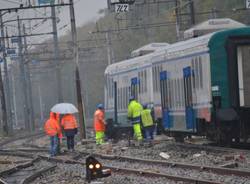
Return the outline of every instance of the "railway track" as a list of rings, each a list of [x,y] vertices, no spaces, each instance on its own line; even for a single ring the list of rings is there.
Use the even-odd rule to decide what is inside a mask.
[[[31,140],[35,138],[39,138],[44,136],[44,132],[37,132],[35,133],[29,134],[27,135],[23,135],[12,138],[10,138],[1,142],[0,143],[0,148],[2,148],[2,147],[14,142],[17,141],[28,139],[27,140],[26,142],[30,142]]]
[[[231,176],[231,179],[227,179],[231,181],[233,179],[239,181],[238,183],[243,183],[243,180],[249,181],[250,179],[248,176],[250,176],[250,171],[245,171],[230,169],[215,167],[207,167],[196,165],[184,164],[162,161],[151,160],[113,155],[93,154],[92,155],[98,158],[103,164],[105,168],[109,168],[115,173],[129,175],[136,175],[142,177],[165,178],[172,181],[181,181],[187,183],[214,184],[218,184],[227,183],[222,180],[221,182],[218,178],[218,176],[221,178],[226,178],[226,176]],[[52,158],[44,155],[39,155],[37,160],[41,160],[45,161],[53,166],[58,163],[63,164],[78,164],[85,168],[85,158],[91,153],[85,152],[77,152],[76,154],[71,156],[62,158],[56,157]],[[24,181],[29,181],[37,176],[50,169],[45,167],[44,171],[38,170],[35,176],[31,176],[31,179],[27,179]],[[26,178],[31,174],[23,172]],[[4,151],[2,152],[8,154],[12,151],[8,150],[8,152]],[[6,181],[2,178],[3,181],[9,183],[11,182]],[[29,152],[27,148],[25,151]],[[21,152],[24,149],[20,149]],[[32,151],[36,151],[34,148]],[[184,174],[188,172],[190,174]],[[197,174],[191,174],[191,172]],[[211,177],[211,172],[212,173],[212,180]],[[201,177],[205,175],[207,177]],[[27,154],[32,154],[30,153],[24,153]],[[37,150],[38,152],[41,150]]]
[[[230,177],[238,181],[242,180],[242,182],[246,180],[250,181],[250,171],[243,170],[239,170],[217,167],[213,167],[196,165],[180,163],[162,161],[158,160],[152,160],[136,158],[129,157],[123,156],[107,155],[99,154],[91,154],[96,157],[101,159],[105,166],[106,167],[116,171],[132,172],[138,174],[159,177],[165,177],[172,180],[187,182],[202,183],[221,183],[217,182],[219,177],[221,177],[222,183],[225,183],[225,179],[223,182],[223,178]],[[83,155],[87,155],[91,153],[84,152]],[[78,159],[82,158],[79,155],[77,158]],[[202,179],[202,174],[206,179]],[[123,167],[119,167],[120,164]]]
[[[18,165],[9,169],[0,172],[0,176],[1,178],[0,183],[6,184],[4,183],[11,184],[17,184],[15,183],[25,184],[29,183],[38,177],[42,175],[41,174],[51,171],[55,169],[56,165],[46,162],[43,160],[39,158],[35,158],[28,162],[21,164]]]
[[[163,161],[128,157],[128,156],[109,155],[101,154],[91,154],[98,158],[103,164],[105,168],[110,168],[113,173],[126,175],[133,175],[138,177],[159,178],[163,178],[167,179],[171,181],[181,181],[187,183],[200,183],[209,184],[213,183],[218,184],[235,182],[236,183],[242,183],[249,182],[250,171],[242,170],[230,169],[219,167],[204,166],[198,165]],[[67,165],[71,164],[76,165],[80,165],[80,167],[85,167],[85,159],[91,152],[76,152],[74,155],[66,156],[62,158],[58,157],[52,158],[45,155],[41,155],[42,152],[47,152],[48,148],[41,147],[37,148],[19,148],[15,150],[6,149],[4,150],[0,150],[0,154],[20,155],[24,155],[33,156],[33,157],[38,156],[40,160],[46,161],[51,164],[60,164]]]

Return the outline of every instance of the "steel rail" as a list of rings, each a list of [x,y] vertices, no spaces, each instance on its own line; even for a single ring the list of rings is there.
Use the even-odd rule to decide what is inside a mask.
[[[57,166],[55,165],[51,166],[50,166],[42,169],[36,172],[31,175],[30,175],[21,181],[20,184],[28,184],[35,180],[35,179],[39,177],[43,174],[51,171],[54,171]]]
[[[19,148],[15,149],[0,149],[0,152],[17,152],[15,151],[24,152],[48,152],[49,148],[48,149],[44,148],[36,149],[30,148],[32,149],[28,148],[27,149],[25,148]]]
[[[17,165],[17,166],[11,168],[3,171],[1,173],[0,171],[0,176],[3,177],[4,177],[19,171],[20,170],[24,168],[30,167],[31,166],[36,162],[40,160],[39,158],[36,158],[26,163]]]
[[[92,155],[96,157],[99,157],[103,159],[117,160],[130,161],[145,163],[152,164],[164,165],[164,166],[180,168],[185,169],[190,169],[202,171],[207,171],[212,172],[217,174],[226,175],[233,175],[245,177],[249,177],[250,175],[250,171],[244,170],[238,170],[234,169],[226,168],[219,167],[205,166],[190,164],[180,163],[174,162],[170,162],[158,160],[153,160],[137,158],[130,157],[126,156],[108,155],[93,153],[82,152],[80,153]]]
[[[5,180],[0,179],[0,184],[9,184],[4,181]]]
[[[199,179],[195,179],[190,177],[186,177],[171,175],[159,173],[146,171],[140,170],[131,169],[125,168],[115,167],[113,166],[103,165],[104,168],[111,169],[113,173],[114,172],[120,172],[124,173],[137,174],[149,177],[162,177],[170,179],[170,180],[187,182],[199,184],[223,184],[218,182],[212,181]],[[38,156],[42,159],[44,159],[50,161],[59,162],[57,163],[62,163],[75,164],[86,165],[85,162],[77,161],[70,159],[66,159],[56,158],[52,157],[52,158],[40,155]]]
[[[198,179],[196,179],[189,177],[178,176],[165,174],[152,172],[148,171],[138,170],[134,169],[122,168],[110,166],[104,166],[104,168],[111,169],[112,169],[113,172],[123,172],[128,173],[137,174],[150,177],[162,177],[167,178],[171,180],[178,181],[188,182],[198,184],[223,184],[218,182],[213,181]]]
[[[4,150],[0,150],[0,155],[6,155],[20,157],[29,158],[33,158],[36,156],[34,154],[19,152],[15,151],[14,149],[13,151],[7,150],[9,151]]]
[[[36,132],[36,133],[25,135],[19,136],[5,140],[1,142],[0,143],[0,148],[3,147],[3,146],[8,144],[22,139],[26,139],[38,136],[44,135],[44,132]]]

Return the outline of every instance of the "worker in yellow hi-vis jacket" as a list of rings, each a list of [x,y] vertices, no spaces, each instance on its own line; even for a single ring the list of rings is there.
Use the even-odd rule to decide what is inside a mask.
[[[136,101],[134,97],[135,96],[131,96],[129,100],[130,100],[128,107],[128,117],[131,121],[133,125],[134,135],[135,133],[136,140],[142,140],[143,138],[141,130],[140,122],[141,120],[141,114],[142,108],[141,104]]]
[[[142,123],[145,133],[146,140],[153,140],[154,126],[154,125],[151,109],[148,108],[146,103],[144,106],[143,104],[143,109],[141,113],[141,119]]]

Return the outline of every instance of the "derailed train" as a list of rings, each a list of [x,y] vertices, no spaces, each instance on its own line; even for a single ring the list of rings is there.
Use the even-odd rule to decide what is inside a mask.
[[[131,126],[127,119],[127,107],[130,95],[134,95],[141,104],[150,104],[154,110],[155,118],[159,120],[163,126],[164,130],[178,137],[189,134],[205,135],[217,141],[239,141],[241,137],[246,141],[250,132],[250,27],[245,27],[221,31],[184,41],[179,42],[165,46],[155,52],[116,63],[107,67],[105,73],[105,101],[106,117],[111,124],[113,128],[122,128]]]

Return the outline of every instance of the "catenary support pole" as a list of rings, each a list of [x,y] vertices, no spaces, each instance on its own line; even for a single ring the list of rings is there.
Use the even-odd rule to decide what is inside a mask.
[[[14,124],[16,127],[17,120],[16,122],[15,113],[16,113],[14,109],[15,109],[14,104],[14,97],[15,99],[13,92],[13,87],[12,72],[11,74],[12,70],[12,64],[11,67],[8,68],[9,83],[10,93],[9,92],[10,100],[10,111],[12,120],[11,122],[12,126],[11,126],[13,130],[14,128]],[[8,37],[9,33],[8,35],[8,27],[5,27],[5,34],[6,32],[5,36]],[[11,48],[10,47],[9,39],[6,39],[7,48]],[[11,131],[13,131],[12,129]]]
[[[5,83],[6,95],[5,93],[6,100],[6,104],[7,118],[8,124],[7,129],[8,127],[8,131],[10,134],[12,133],[13,125],[11,110],[10,92],[9,79],[8,69],[6,57],[6,51],[5,40],[4,29],[3,18],[1,13],[0,11],[1,16],[0,14],[1,33],[2,41],[1,45],[3,54],[4,69]]]
[[[0,97],[1,103],[2,117],[2,121],[1,128],[3,135],[7,136],[8,135],[8,131],[7,116],[6,106],[5,99],[5,93],[3,85],[2,75],[2,71],[1,66],[0,64]],[[0,41],[2,42],[0,42],[2,45],[3,40],[2,38]],[[0,10],[0,15],[2,18],[2,13]]]
[[[176,22],[176,39],[177,41],[180,40],[180,24],[179,9],[180,9],[179,4],[179,0],[175,0],[175,8]]]
[[[29,62],[28,62],[30,59],[28,55],[27,42],[26,36],[25,38],[26,32],[25,25],[23,24],[24,46],[24,54],[26,62],[25,61],[26,65],[24,67],[25,74],[27,81],[26,79],[27,87],[27,93],[26,91],[28,98],[28,103],[29,107],[28,107],[30,114],[29,112],[29,117],[30,127],[33,132],[35,129],[35,121],[34,117],[33,100],[33,96],[31,78],[30,73]]]
[[[195,20],[195,13],[194,4],[193,0],[189,0],[189,1],[190,14],[191,26],[195,25],[196,21]]]
[[[81,83],[79,71],[79,57],[78,53],[77,36],[75,18],[74,7],[73,0],[70,0],[70,14],[71,26],[71,30],[73,46],[73,55],[76,67],[75,72],[76,83],[77,99],[79,114],[79,119],[80,137],[81,139],[86,138],[85,119],[85,113],[84,104],[82,99],[81,88]]]
[[[18,42],[18,50],[20,74],[21,81],[22,85],[22,89],[24,97],[24,109],[23,107],[24,113],[24,123],[26,132],[31,130],[29,119],[28,99],[27,90],[27,86],[25,72],[24,64],[23,49],[22,37],[20,36],[22,35],[21,30],[21,23],[18,16],[17,18],[18,22],[18,33],[19,37]]]
[[[51,15],[52,21],[53,33],[54,49],[54,58],[56,65],[56,77],[57,91],[58,103],[63,102],[63,97],[61,83],[62,85],[61,78],[61,74],[59,60],[59,55],[58,38],[56,18],[56,15],[55,6],[52,6],[51,9]]]

